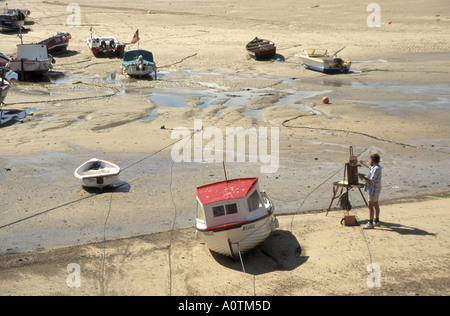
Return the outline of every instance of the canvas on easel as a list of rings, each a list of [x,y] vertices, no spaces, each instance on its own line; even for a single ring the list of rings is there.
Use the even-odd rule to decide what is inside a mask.
[[[350,156],[349,161],[346,165],[346,169],[348,182],[349,185],[357,185],[359,184],[358,179],[359,181],[358,172],[358,161],[356,156],[354,156],[353,152],[353,148],[354,147],[350,146]]]

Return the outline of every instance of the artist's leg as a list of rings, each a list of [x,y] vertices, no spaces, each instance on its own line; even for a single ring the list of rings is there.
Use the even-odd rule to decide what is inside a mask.
[[[378,226],[379,226],[380,210],[379,204],[378,201],[376,202],[374,202],[375,219],[375,225]]]
[[[373,221],[374,217],[375,203],[377,202],[372,202],[371,200],[368,204],[369,212],[369,218],[371,222]]]
[[[364,229],[370,229],[374,228],[373,222],[374,216],[374,202],[369,200],[371,198],[369,195],[368,209],[369,207],[369,219],[370,219],[368,223],[364,226]]]

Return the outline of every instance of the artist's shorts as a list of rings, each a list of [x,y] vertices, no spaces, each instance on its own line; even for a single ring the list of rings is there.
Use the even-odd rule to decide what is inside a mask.
[[[373,196],[369,195],[368,197],[368,201],[371,202],[378,202],[379,198],[380,195]]]

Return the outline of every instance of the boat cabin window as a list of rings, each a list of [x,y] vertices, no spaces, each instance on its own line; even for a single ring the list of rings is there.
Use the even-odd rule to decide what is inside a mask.
[[[250,212],[254,211],[262,207],[262,203],[260,198],[258,192],[255,190],[250,196],[247,201],[248,203],[248,207]]]
[[[213,207],[213,213],[214,217],[216,217],[233,214],[238,213],[237,206],[235,203],[234,204],[230,204],[223,206],[225,205],[217,206]]]
[[[236,204],[230,204],[225,206],[226,207],[226,211],[227,215],[229,214],[233,214],[238,213],[237,206]]]

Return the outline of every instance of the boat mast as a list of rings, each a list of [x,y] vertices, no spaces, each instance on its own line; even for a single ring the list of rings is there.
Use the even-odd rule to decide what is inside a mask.
[[[18,36],[21,40],[21,44],[23,45],[23,40],[22,31],[22,27],[19,27],[19,32]]]
[[[225,165],[225,161],[223,161],[223,166],[225,178],[226,182],[228,183],[226,170]]]

